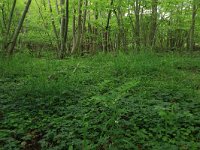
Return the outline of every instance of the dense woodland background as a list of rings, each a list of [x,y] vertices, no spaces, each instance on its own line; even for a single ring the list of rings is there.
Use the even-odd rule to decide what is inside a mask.
[[[31,50],[36,51],[44,49],[50,49],[55,51],[60,58],[74,53],[85,54],[83,53],[109,52],[133,50],[138,50],[146,47],[161,50],[159,51],[170,50],[187,50],[187,51],[199,49],[200,38],[199,36],[200,30],[198,27],[200,26],[199,9],[199,0],[143,0],[100,0],[46,0],[31,0],[27,1],[7,0],[1,0],[0,5],[1,12],[0,10],[1,25],[0,23],[1,34],[0,38],[1,48],[9,53],[13,53],[15,43],[17,43],[16,50],[25,47]]]
[[[0,0],[0,150],[200,150],[200,8],[200,0]]]

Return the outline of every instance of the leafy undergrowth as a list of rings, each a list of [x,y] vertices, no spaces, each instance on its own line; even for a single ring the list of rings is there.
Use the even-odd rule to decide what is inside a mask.
[[[24,54],[18,54],[11,59],[1,58],[0,63],[0,149],[5,150],[21,149],[32,150],[48,149],[49,150],[81,149],[88,150],[92,149],[99,150],[119,150],[123,149],[154,150],[200,150],[200,61],[199,56],[171,54],[156,54],[148,52],[140,52],[142,53],[129,55],[121,54],[116,56],[109,54],[100,54],[96,56],[84,58],[69,58],[63,61],[58,60],[39,58],[41,59],[33,58]]]

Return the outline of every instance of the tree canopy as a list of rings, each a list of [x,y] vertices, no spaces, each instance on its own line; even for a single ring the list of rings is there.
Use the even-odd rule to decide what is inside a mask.
[[[118,50],[127,51],[131,49],[139,50],[144,47],[165,50],[191,50],[198,49],[200,41],[199,32],[200,21],[198,13],[199,13],[199,0],[127,0],[123,1],[119,0],[67,0],[32,0],[29,11],[25,17],[25,22],[20,30],[20,34],[17,40],[17,47],[27,47],[31,49],[51,48],[55,50],[57,54],[60,58],[75,53],[93,53],[101,51],[114,51]],[[0,2],[1,30],[1,42],[2,48],[8,51],[9,47],[13,42],[13,37],[23,13],[27,1],[12,0],[12,1],[3,0]]]

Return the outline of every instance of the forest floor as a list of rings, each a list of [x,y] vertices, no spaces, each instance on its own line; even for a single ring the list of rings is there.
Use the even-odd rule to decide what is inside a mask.
[[[25,54],[17,54],[11,59],[0,57],[0,149],[5,150],[19,149],[36,150],[42,149],[55,150],[75,149],[116,150],[132,149],[145,150],[200,150],[200,54],[193,55],[183,54],[175,54],[171,53],[159,54],[148,52],[140,52],[142,53],[128,55],[124,54],[115,55],[109,54],[100,54],[83,58],[69,58],[64,60],[60,60],[44,58],[34,58]]]

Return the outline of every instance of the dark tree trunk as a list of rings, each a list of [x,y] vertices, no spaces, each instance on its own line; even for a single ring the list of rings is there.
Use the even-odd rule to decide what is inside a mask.
[[[107,19],[105,35],[104,34],[105,38],[104,41],[105,39],[105,51],[108,51],[109,47],[108,45],[109,43],[109,32],[110,22],[112,11],[112,9],[110,9],[108,15]],[[111,0],[110,6],[112,7],[114,2],[114,0]]]
[[[68,33],[69,21],[69,0],[66,0],[66,12],[65,16],[66,14],[65,21],[65,31],[64,38],[65,50],[67,47]]]

